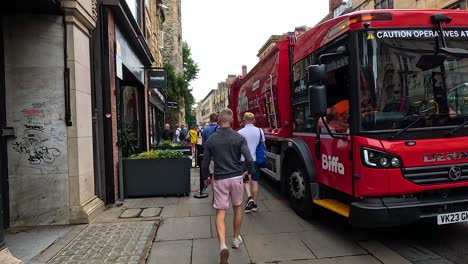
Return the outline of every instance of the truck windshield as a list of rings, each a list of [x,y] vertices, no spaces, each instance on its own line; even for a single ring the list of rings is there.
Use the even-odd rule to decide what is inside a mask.
[[[451,126],[461,125],[468,114],[468,58],[450,58],[436,54],[436,33],[429,29],[416,29],[414,30],[383,30],[363,31],[359,33],[360,68],[360,91],[361,129],[365,131],[388,130],[399,130],[410,125],[409,130],[416,128]],[[468,37],[468,30],[455,29],[447,31],[447,45],[452,48],[465,48]]]

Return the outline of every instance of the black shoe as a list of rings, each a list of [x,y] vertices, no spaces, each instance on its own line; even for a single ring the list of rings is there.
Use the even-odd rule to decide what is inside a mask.
[[[251,208],[252,213],[253,212],[257,212],[258,211],[258,207],[256,203],[254,203]]]
[[[249,198],[245,208],[245,213],[250,213],[252,210],[252,208],[254,204],[254,200],[251,198]]]

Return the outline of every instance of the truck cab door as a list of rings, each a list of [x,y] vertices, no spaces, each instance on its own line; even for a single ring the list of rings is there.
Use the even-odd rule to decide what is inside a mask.
[[[339,135],[340,138],[335,138],[323,127],[320,128],[321,137],[320,144],[320,151],[317,169],[318,169],[317,177],[319,182],[342,192],[352,195],[352,162],[350,158],[351,152],[352,150],[350,133],[338,133],[330,122],[328,123],[333,135]]]

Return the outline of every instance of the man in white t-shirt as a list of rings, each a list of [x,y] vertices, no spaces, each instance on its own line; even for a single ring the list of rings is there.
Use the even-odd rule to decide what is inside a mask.
[[[176,128],[174,136],[174,138],[173,142],[179,144],[181,143],[180,137],[181,131],[181,127],[180,129],[178,124],[175,125]]]
[[[256,149],[260,141],[264,145],[265,138],[263,130],[255,126],[254,125],[255,121],[255,117],[253,113],[247,112],[244,115],[244,120],[245,126],[238,132],[246,138],[251,155],[255,163],[256,160]],[[258,182],[260,175],[260,169],[255,165],[254,169],[249,181],[244,183],[245,190],[248,197],[247,203],[245,209],[245,213],[256,212],[258,209],[257,202],[258,192]],[[244,161],[244,157],[241,157],[241,161]]]

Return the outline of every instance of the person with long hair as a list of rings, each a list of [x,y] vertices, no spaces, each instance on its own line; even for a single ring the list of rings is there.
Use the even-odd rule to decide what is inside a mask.
[[[192,151],[192,155],[195,156],[196,145],[198,142],[198,132],[196,131],[194,126],[192,126],[188,133],[190,140]]]

